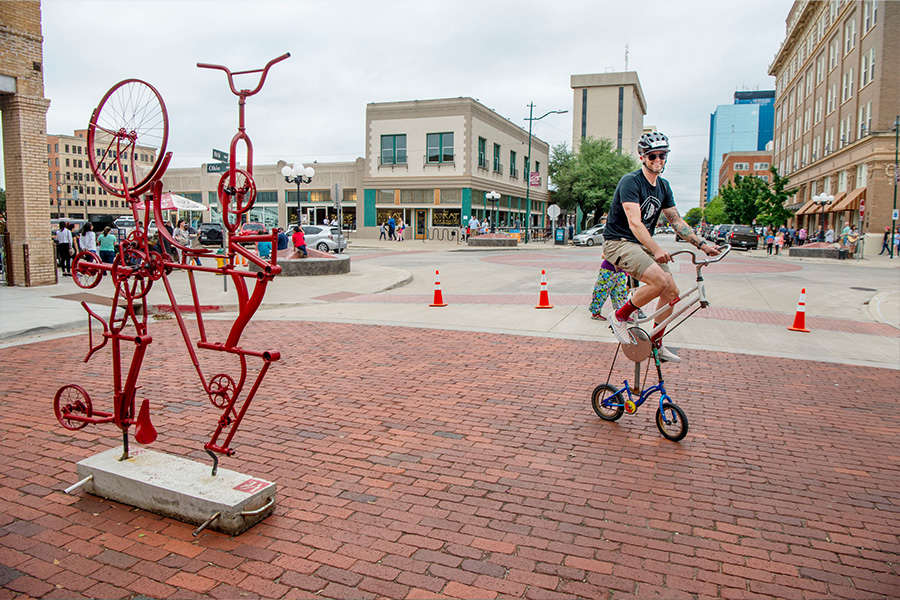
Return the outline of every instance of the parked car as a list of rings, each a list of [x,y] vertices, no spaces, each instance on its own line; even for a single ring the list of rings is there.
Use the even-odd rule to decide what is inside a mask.
[[[572,239],[574,245],[579,246],[585,246],[602,245],[603,241],[602,233],[604,226],[596,226],[575,235]]]
[[[711,241],[717,244],[721,244],[725,243],[725,236],[727,233],[733,226],[732,224],[722,224],[716,226],[713,231]]]
[[[735,248],[742,248],[748,250],[754,250],[758,248],[759,236],[753,228],[749,226],[739,225],[732,225],[726,230],[723,241]]]
[[[205,245],[222,246],[224,239],[224,226],[220,223],[214,223],[208,222],[206,223],[201,223],[199,231],[199,241],[201,245]]]
[[[252,222],[248,222],[241,225],[237,232],[240,235],[250,235],[262,233],[266,231],[265,227],[262,223]]]
[[[336,253],[343,252],[347,245],[346,238],[338,227],[315,225],[308,225],[302,227],[305,236],[305,240],[308,248],[314,248],[319,251],[324,252],[332,251]]]

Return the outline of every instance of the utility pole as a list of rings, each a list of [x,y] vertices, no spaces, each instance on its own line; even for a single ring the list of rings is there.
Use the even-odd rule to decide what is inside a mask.
[[[890,255],[891,259],[893,258],[895,245],[893,241],[896,231],[897,221],[895,217],[897,213],[897,198],[898,182],[900,182],[900,153],[900,148],[897,147],[900,142],[900,114],[895,119],[894,127],[895,135],[895,152],[894,175],[894,195],[893,200],[892,223],[889,239],[890,249],[891,247]]]

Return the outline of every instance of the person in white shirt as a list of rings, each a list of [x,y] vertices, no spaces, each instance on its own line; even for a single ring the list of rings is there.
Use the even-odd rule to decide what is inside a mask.
[[[82,251],[90,251],[96,253],[97,251],[96,241],[91,222],[86,222],[82,228],[80,239],[80,244]]]
[[[65,222],[60,222],[60,228],[57,233],[57,249],[60,266],[63,276],[70,276],[71,264],[71,251],[74,249],[72,245],[72,234]]]

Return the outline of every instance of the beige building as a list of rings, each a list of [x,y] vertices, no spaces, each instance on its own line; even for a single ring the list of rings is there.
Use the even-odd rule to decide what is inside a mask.
[[[633,71],[596,74],[571,75],[570,86],[574,90],[573,107],[573,150],[577,151],[581,140],[590,137],[597,139],[605,138],[615,141],[616,148],[624,149],[637,158],[637,143],[644,132],[643,118],[647,113],[647,106],[637,73]]]
[[[44,150],[47,139],[46,116],[50,103],[44,96],[41,15],[39,1],[17,2],[0,2],[0,111],[2,118],[4,165],[6,186],[7,234],[0,235],[0,258],[3,262],[2,276],[9,285],[42,285],[56,283],[56,275],[54,247],[50,234],[49,209],[45,200],[47,155]]]
[[[786,37],[768,70],[776,79],[774,162],[782,175],[790,178],[790,188],[799,190],[791,205],[798,206],[793,225],[815,230],[822,221],[839,229],[845,224],[860,225],[859,204],[865,202],[866,216],[862,231],[877,232],[890,225],[893,202],[894,120],[900,113],[900,11],[900,2],[860,1],[794,2],[786,21]],[[813,197],[823,193],[834,195],[834,201],[826,207],[815,205]]]
[[[302,223],[316,224],[339,217],[330,193],[335,183],[341,187],[341,213],[343,225],[363,237],[378,237],[381,224],[391,218],[402,219],[410,229],[405,237],[412,240],[434,234],[434,229],[457,229],[473,215],[481,221],[487,217],[506,228],[530,219],[533,227],[544,227],[548,197],[547,184],[549,144],[532,136],[533,164],[528,159],[528,132],[471,98],[442,99],[368,104],[366,114],[366,156],[351,162],[305,164],[316,169],[310,183],[299,185],[286,182],[280,171],[285,164],[254,165],[253,174],[257,189],[256,201],[247,216],[249,221],[284,226],[298,222],[298,209]],[[171,217],[221,221],[216,191],[221,173],[207,173],[207,164],[197,168],[169,168],[163,178],[163,188],[207,205],[211,210],[205,214],[180,212]],[[493,190],[501,195],[496,204],[490,204],[485,195]],[[533,173],[529,187],[528,171]]]
[[[98,184],[90,168],[87,144],[87,130],[76,130],[72,136],[64,135],[47,135],[48,194],[50,211],[53,218],[65,218],[94,220],[105,217],[115,217],[122,214],[131,214],[125,199],[114,196]],[[155,149],[142,147],[137,147],[133,158],[127,161],[124,168],[129,169],[133,165],[138,169],[150,169],[155,160]],[[100,145],[94,148],[98,164],[105,165],[103,153],[108,149]],[[113,183],[118,183],[118,175],[110,173]],[[102,142],[102,136],[98,136],[98,142]],[[114,164],[110,163],[110,168],[114,168]]]

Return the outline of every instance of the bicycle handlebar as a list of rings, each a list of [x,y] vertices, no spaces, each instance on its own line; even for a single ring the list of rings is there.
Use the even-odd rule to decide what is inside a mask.
[[[268,71],[273,65],[290,57],[292,55],[288,52],[283,55],[269,61],[262,69],[258,69],[234,72],[223,65],[219,65],[204,63],[197,63],[197,68],[204,68],[221,70],[226,73],[231,91],[236,95],[244,97],[254,95],[260,91],[265,81]],[[234,84],[234,75],[241,75],[250,73],[262,73],[259,81],[256,87],[251,91],[246,89],[238,91]]]
[[[673,260],[676,255],[685,253],[690,255],[693,264],[702,266],[720,261],[723,258],[729,253],[732,247],[729,243],[724,245],[725,250],[715,258],[702,260],[698,261],[695,253],[691,250],[687,249],[679,250],[670,254]]]

